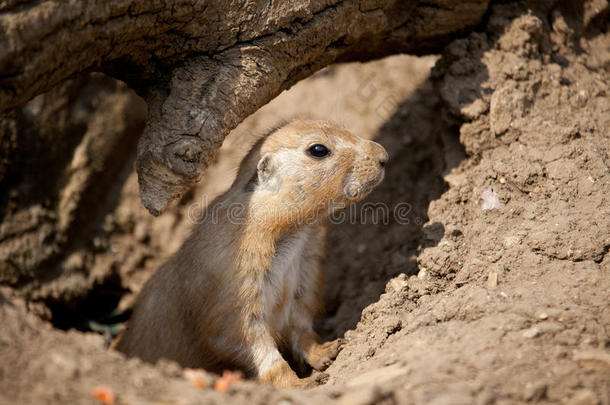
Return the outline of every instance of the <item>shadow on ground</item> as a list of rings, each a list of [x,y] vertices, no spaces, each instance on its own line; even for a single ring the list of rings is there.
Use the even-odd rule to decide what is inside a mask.
[[[363,202],[349,209],[345,221],[332,227],[327,240],[327,260],[324,267],[327,279],[326,316],[318,324],[319,331],[324,338],[329,339],[341,336],[348,330],[355,328],[365,307],[378,300],[389,280],[402,273],[408,276],[418,274],[416,258],[420,249],[437,244],[443,236],[444,229],[441,223],[428,224],[427,210],[431,201],[437,199],[447,188],[441,175],[462,161],[464,153],[457,136],[457,129],[449,127],[441,117],[443,108],[432,87],[431,81],[427,80],[424,84],[402,103],[397,110],[380,129],[375,139],[387,149],[390,157],[384,182]]]

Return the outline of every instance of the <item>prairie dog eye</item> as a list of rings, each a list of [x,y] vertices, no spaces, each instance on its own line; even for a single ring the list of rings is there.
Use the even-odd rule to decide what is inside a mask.
[[[307,150],[307,154],[312,157],[318,159],[323,158],[329,156],[331,151],[324,145],[320,144],[315,144],[310,146]]]

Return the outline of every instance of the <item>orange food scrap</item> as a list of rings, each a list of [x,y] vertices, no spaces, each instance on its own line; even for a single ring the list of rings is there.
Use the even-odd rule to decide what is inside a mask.
[[[197,388],[205,388],[209,385],[206,380],[206,375],[204,371],[200,369],[185,368],[183,371],[183,376],[189,381],[191,385],[195,386]]]
[[[112,389],[106,386],[96,386],[92,391],[92,395],[106,405],[113,405],[115,402],[115,395]]]
[[[214,389],[219,392],[226,392],[230,386],[237,382],[241,381],[243,379],[243,375],[240,371],[236,371],[232,372],[228,370],[224,370],[222,376],[216,381],[214,385]]]

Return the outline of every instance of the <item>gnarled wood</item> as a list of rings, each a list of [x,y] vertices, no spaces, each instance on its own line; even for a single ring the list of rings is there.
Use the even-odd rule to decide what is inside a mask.
[[[487,9],[488,0],[431,0],[426,2],[390,0],[324,0],[268,2],[239,0],[229,2],[124,0],[54,1],[11,0],[0,6],[0,112],[16,107],[74,74],[87,70],[100,70],[122,79],[145,95],[149,106],[148,125],[139,143],[137,167],[143,204],[155,215],[163,211],[170,201],[181,196],[197,181],[225,137],[239,122],[285,89],[324,66],[337,61],[364,60],[399,52],[424,53],[439,50],[450,36],[478,23]]]

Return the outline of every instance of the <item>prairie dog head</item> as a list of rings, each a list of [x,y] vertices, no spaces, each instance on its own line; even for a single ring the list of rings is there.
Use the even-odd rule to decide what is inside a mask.
[[[273,210],[275,215],[290,214],[293,221],[314,220],[323,215],[327,215],[367,196],[384,178],[384,167],[388,160],[388,154],[382,146],[375,142],[358,137],[333,122],[325,121],[294,121],[273,132],[260,142],[258,152],[253,157],[251,164],[256,160],[255,176],[251,176],[254,181],[253,196],[257,203],[266,207],[268,211]]]

